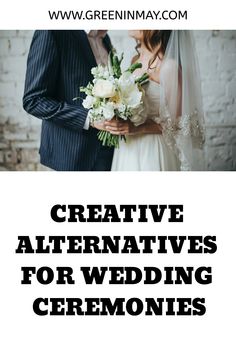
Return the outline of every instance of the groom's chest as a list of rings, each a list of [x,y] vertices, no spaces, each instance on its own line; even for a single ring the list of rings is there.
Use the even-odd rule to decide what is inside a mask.
[[[58,48],[59,64],[60,77],[63,82],[70,85],[75,83],[80,86],[87,85],[88,81],[92,79],[91,71],[92,67],[97,66],[96,61],[90,46],[89,42],[78,36],[78,37],[71,33],[73,31],[68,31],[68,33],[62,35],[58,42]]]

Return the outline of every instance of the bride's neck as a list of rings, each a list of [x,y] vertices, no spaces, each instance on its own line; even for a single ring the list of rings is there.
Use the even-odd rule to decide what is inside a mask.
[[[153,55],[151,51],[148,50],[143,42],[141,42],[140,45],[139,49],[140,57],[140,58],[144,58],[151,57]]]
[[[139,52],[140,56],[140,60],[145,59],[143,60],[147,59],[151,59],[152,58],[154,53],[152,51],[148,50],[144,43],[145,42],[140,42]],[[159,49],[160,45],[158,45],[157,50]],[[161,56],[162,58],[162,55]]]

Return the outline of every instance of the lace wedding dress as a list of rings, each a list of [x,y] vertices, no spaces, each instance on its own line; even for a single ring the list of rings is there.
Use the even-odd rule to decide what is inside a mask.
[[[119,148],[115,149],[112,166],[112,171],[176,171],[180,169],[180,163],[175,153],[166,143],[164,137],[160,134],[142,134],[138,135],[131,135],[126,137],[126,143],[122,140]],[[143,86],[145,91],[144,100],[144,110],[137,116],[133,117],[132,121],[137,125],[143,124],[147,119],[151,119],[158,123],[160,115],[160,85],[152,80]]]

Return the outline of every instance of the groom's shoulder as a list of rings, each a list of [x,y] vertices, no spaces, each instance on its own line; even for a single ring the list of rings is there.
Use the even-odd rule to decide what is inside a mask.
[[[48,30],[49,34],[50,35],[54,37],[56,39],[74,39],[83,38],[85,34],[83,30]]]
[[[78,48],[78,46],[79,42],[81,46],[85,41],[86,34],[84,31],[80,30],[72,31],[74,30],[35,30],[33,38],[31,42],[37,46],[41,47],[43,45],[46,47],[51,47],[53,46],[57,48],[60,48],[61,51],[67,50],[71,51],[74,48]]]
[[[34,37],[39,37],[47,39],[62,40],[75,39],[76,37],[78,38],[83,36],[84,31],[82,30],[36,30],[34,34]]]

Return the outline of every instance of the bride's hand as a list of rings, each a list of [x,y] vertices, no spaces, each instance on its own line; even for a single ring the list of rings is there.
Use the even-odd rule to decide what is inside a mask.
[[[151,119],[148,119],[145,123],[139,126],[139,127],[141,131],[140,133],[147,134],[162,134],[162,126]]]
[[[106,130],[106,128],[104,122],[93,122],[93,124],[91,124],[92,127],[97,129],[100,130]]]
[[[146,134],[162,134],[162,129],[161,125],[156,123],[152,120],[148,120],[143,124],[136,126],[129,120],[125,121],[121,119],[114,118],[110,121],[105,122],[105,126],[107,131],[108,131],[114,135],[125,135]]]
[[[107,131],[114,135],[131,135],[136,134],[137,130],[137,127],[129,120],[125,121],[121,119],[117,118],[113,118],[112,120],[108,121],[105,122],[105,126]]]
[[[136,127],[129,121],[125,121],[119,118],[115,117],[114,118],[108,121],[96,122],[93,123],[92,126],[97,129],[100,130],[104,130],[108,131],[114,135],[127,135],[134,134]]]

